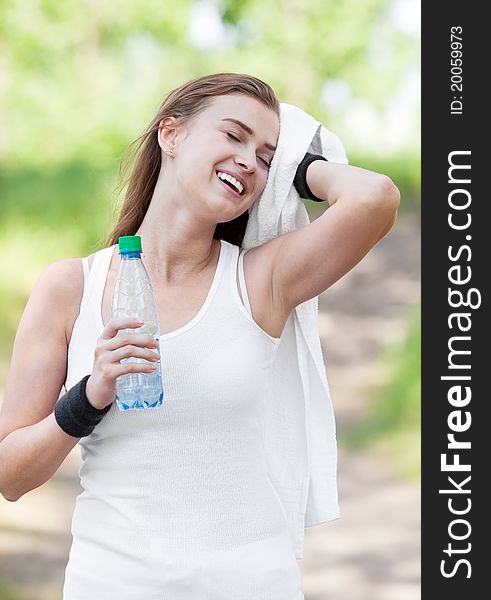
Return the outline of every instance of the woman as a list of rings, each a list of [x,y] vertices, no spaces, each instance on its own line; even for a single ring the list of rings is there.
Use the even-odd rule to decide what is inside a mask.
[[[65,579],[64,600],[152,598],[303,599],[299,570],[290,547],[284,514],[265,471],[261,432],[261,395],[266,374],[289,314],[297,305],[322,293],[358,263],[395,222],[400,193],[388,177],[356,167],[318,160],[309,163],[302,188],[331,207],[310,225],[275,238],[244,253],[240,251],[249,209],[264,190],[279,134],[279,104],[270,86],[253,77],[239,74],[216,74],[194,80],[173,91],[164,101],[142,139],[121,213],[107,247],[84,259],[65,259],[46,267],[33,289],[16,334],[0,423],[0,491],[11,502],[50,479],[75,444],[81,443],[83,493],[78,497],[72,524],[73,541]],[[115,336],[120,329],[140,326],[129,319],[111,320],[111,300],[120,260],[115,246],[120,235],[141,235],[145,264],[153,284],[162,332],[158,344],[147,335]],[[152,365],[119,362],[130,356],[153,360],[158,346],[166,395],[162,409],[121,413],[114,405],[116,377],[125,373],[152,370]],[[63,383],[69,392],[57,403]]]

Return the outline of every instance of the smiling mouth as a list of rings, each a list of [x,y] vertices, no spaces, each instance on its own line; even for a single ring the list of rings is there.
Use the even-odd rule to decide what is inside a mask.
[[[245,192],[245,188],[239,181],[238,185],[242,188],[240,192],[235,185],[231,182],[219,176],[219,171],[217,171],[216,174],[219,181],[236,195],[238,196],[242,196]]]

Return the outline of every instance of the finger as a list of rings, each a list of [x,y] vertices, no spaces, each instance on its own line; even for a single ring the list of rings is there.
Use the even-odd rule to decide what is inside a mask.
[[[111,372],[113,373],[114,380],[115,379],[120,376],[125,374],[138,372],[145,373],[152,373],[156,371],[156,365],[148,363],[141,363],[129,362],[123,364],[113,365]]]
[[[103,342],[103,348],[106,350],[112,351],[127,345],[136,346],[147,348],[158,349],[160,346],[159,341],[155,339],[147,334],[135,334],[130,333],[126,334],[118,335],[109,340]]]
[[[143,321],[136,319],[132,317],[123,317],[125,318],[112,319],[107,323],[100,337],[103,339],[110,339],[114,338],[117,334],[119,330],[129,328],[137,328],[141,327],[144,323]]]
[[[118,362],[126,358],[141,358],[153,362],[157,362],[160,358],[159,354],[151,350],[131,345],[127,345],[123,347],[118,349],[111,353],[111,362]]]

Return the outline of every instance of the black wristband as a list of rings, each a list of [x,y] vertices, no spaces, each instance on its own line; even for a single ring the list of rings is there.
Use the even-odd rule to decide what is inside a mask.
[[[63,396],[58,401],[55,406],[54,411],[55,419],[62,430],[69,435],[80,438],[91,434],[97,424],[101,421],[104,416],[111,408],[111,404],[103,409],[97,409],[90,404],[87,398],[85,391],[87,381],[91,375],[86,375]]]
[[[308,186],[306,179],[307,169],[310,164],[316,160],[321,160],[328,161],[323,155],[308,153],[308,151],[298,166],[293,182],[294,186],[301,198],[306,198],[318,202],[323,202],[324,200],[314,195]]]

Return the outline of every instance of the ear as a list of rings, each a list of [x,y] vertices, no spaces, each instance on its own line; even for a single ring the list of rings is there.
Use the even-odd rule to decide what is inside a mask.
[[[176,117],[170,116],[161,120],[159,124],[158,135],[158,143],[162,150],[170,147],[174,148],[177,142],[177,138],[181,128],[181,125]]]

